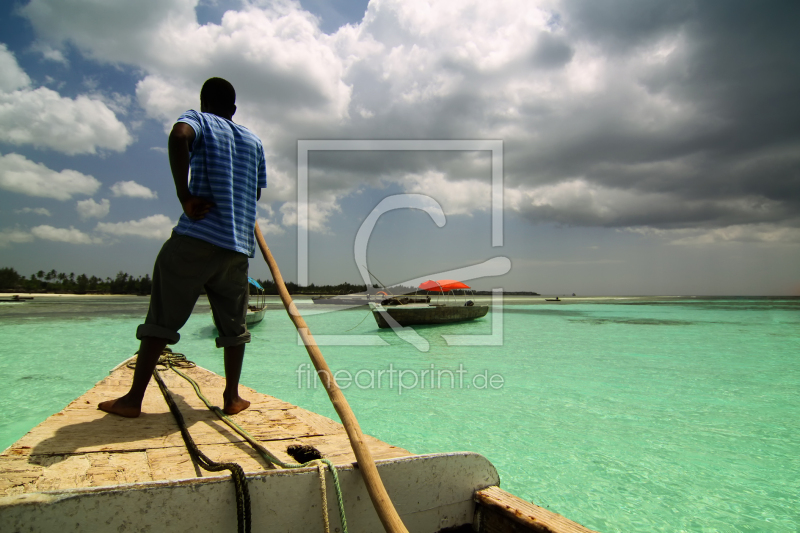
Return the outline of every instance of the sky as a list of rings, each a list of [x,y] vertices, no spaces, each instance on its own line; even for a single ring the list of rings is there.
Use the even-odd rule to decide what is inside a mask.
[[[303,281],[301,262],[312,284],[362,283],[355,247],[357,232],[384,200],[395,195],[422,195],[445,216],[439,225],[429,210],[406,208],[382,213],[369,234],[365,266],[386,285],[446,273],[506,257],[511,267],[466,281],[475,288],[585,295],[800,295],[800,31],[800,4],[791,1],[687,0],[522,0],[435,2],[416,0],[331,1],[195,0],[32,0],[0,3],[0,267],[12,267],[25,276],[40,270],[113,277],[120,270],[139,277],[150,272],[157,253],[181,213],[166,156],[167,133],[182,111],[199,108],[199,89],[208,77],[223,76],[237,88],[236,121],[254,131],[264,142],[269,182],[258,207],[259,224],[286,280]],[[393,149],[311,149],[307,154],[308,218],[298,217],[300,141],[395,141],[493,141],[500,152],[470,149]],[[269,278],[268,269],[258,254],[250,263],[253,277]],[[492,207],[499,182],[503,202]]]

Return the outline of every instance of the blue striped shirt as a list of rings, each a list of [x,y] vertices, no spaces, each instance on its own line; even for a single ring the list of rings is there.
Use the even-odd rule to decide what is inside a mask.
[[[266,187],[267,183],[265,159],[261,140],[246,128],[216,115],[189,110],[177,120],[191,126],[195,133],[190,160],[191,176],[188,188],[191,194],[214,202],[215,204],[202,220],[193,220],[182,214],[174,231],[179,234],[198,238],[224,248],[236,251],[254,257],[256,244],[254,234],[256,215],[257,190]]]

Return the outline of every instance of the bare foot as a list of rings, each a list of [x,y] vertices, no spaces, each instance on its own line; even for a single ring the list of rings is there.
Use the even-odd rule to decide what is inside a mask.
[[[135,418],[139,416],[141,412],[141,404],[137,405],[126,400],[124,397],[113,400],[105,401],[98,404],[98,409],[110,413],[129,418]]]
[[[250,402],[241,398],[237,395],[234,399],[224,399],[224,403],[223,412],[228,415],[233,415],[238,413],[246,409],[250,406]]]

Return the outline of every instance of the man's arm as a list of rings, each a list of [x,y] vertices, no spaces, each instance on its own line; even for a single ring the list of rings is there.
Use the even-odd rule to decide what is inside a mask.
[[[195,138],[195,133],[192,127],[185,123],[179,122],[174,125],[169,137],[168,146],[170,166],[178,198],[181,202],[184,213],[191,219],[200,221],[215,203],[193,195],[189,192],[188,184],[190,164],[190,148]]]

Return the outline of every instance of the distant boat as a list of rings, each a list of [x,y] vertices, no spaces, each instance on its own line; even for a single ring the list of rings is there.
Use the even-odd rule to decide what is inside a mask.
[[[265,291],[258,281],[252,278],[248,277],[248,282],[258,289],[255,305],[248,305],[248,311],[246,317],[246,325],[251,326],[257,324],[263,320],[267,308]]]
[[[386,299],[379,305],[374,305],[372,312],[379,328],[389,328],[396,324],[401,326],[445,324],[473,320],[485,316],[489,309],[489,305],[475,305],[473,301],[468,299],[466,291],[471,288],[462,282],[453,280],[428,280],[420,285],[418,289],[440,293],[445,297],[445,301],[441,303],[441,297],[437,297],[437,302],[430,303],[430,297],[424,296],[429,302],[425,304],[411,303],[403,303],[401,299],[397,297]],[[459,299],[455,292],[460,289],[463,299]],[[419,298],[416,294],[413,298]]]
[[[265,291],[258,281],[248,277],[248,282],[259,290],[256,295],[255,305],[248,305],[248,308],[246,316],[246,326],[252,326],[262,321],[265,315],[267,308]]]
[[[558,302],[560,302],[561,301],[559,297],[557,297],[553,299],[547,299],[546,297],[545,301]]]
[[[4,298],[0,299],[0,301],[5,302],[23,302],[25,301],[34,299],[34,297],[22,297],[20,296],[15,294],[9,298]]]
[[[263,320],[266,310],[266,306],[262,308],[254,308],[254,306],[248,306],[248,311],[246,317],[246,324],[249,326],[255,325]]]

